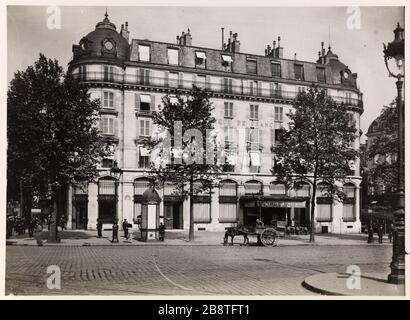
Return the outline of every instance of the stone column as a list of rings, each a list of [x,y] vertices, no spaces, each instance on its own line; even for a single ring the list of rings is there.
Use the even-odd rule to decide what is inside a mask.
[[[122,218],[121,223],[123,219],[127,219],[128,223],[133,223],[134,208],[133,195],[134,190],[132,181],[123,181],[122,184],[123,193],[122,202]]]
[[[245,188],[243,184],[238,184],[237,195],[238,202],[237,203],[237,217],[239,221],[239,222],[242,226],[244,223],[244,209],[240,207],[240,203],[239,200],[241,196],[245,195]]]
[[[88,186],[88,222],[87,229],[95,230],[98,216],[98,184],[96,183],[90,183]]]
[[[219,187],[216,191],[216,188],[214,188],[213,192],[211,195],[211,224],[216,226],[215,227],[217,228],[219,223]]]

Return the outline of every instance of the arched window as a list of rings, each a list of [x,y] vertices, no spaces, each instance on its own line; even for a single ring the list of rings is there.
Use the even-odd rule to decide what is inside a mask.
[[[343,186],[343,192],[345,196],[344,200],[343,201],[343,221],[347,222],[351,222],[356,220],[355,217],[355,193],[356,189],[354,184],[348,183]]]
[[[237,222],[237,182],[230,180],[222,180],[219,185],[219,222]]]
[[[298,189],[296,189],[296,196],[299,197],[310,197],[310,185],[308,183],[304,183],[300,185]]]
[[[317,186],[316,199],[317,203],[316,210],[316,220],[319,222],[331,222],[332,220],[333,199],[328,192],[328,190],[325,183],[319,183]]]
[[[236,197],[237,195],[237,184],[235,181],[229,180],[224,180],[220,182],[219,187],[219,195],[222,196],[232,196]]]
[[[275,181],[269,185],[269,193],[272,195],[285,195],[286,193],[286,187],[284,183],[283,182]]]
[[[263,186],[261,182],[254,180],[250,180],[252,181],[245,182],[245,194],[249,195],[250,194],[262,194],[262,190]]]
[[[134,195],[142,195],[149,187],[150,180],[146,178],[140,178],[134,180]]]

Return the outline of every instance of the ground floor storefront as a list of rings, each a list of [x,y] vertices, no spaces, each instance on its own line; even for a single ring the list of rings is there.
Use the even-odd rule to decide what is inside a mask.
[[[222,231],[226,228],[238,225],[254,225],[258,217],[266,225],[285,227],[289,226],[310,228],[310,187],[307,185],[297,190],[287,190],[283,184],[275,180],[274,176],[250,175],[231,175],[220,180],[218,186],[212,190],[195,195],[191,198],[181,196],[173,185],[167,184],[157,191],[161,200],[158,206],[159,221],[163,223],[166,229],[188,230],[190,218],[190,204],[192,200],[195,230]],[[142,195],[149,187],[149,176],[145,173],[129,171],[124,173],[120,179],[115,179],[107,172],[101,172],[101,178],[96,182],[81,186],[71,186],[67,193],[67,228],[72,229],[96,229],[97,218],[103,223],[103,228],[110,229],[115,219],[120,223],[125,219],[136,228],[140,221],[143,208]],[[361,225],[359,215],[359,187],[360,179],[352,179],[346,186],[346,192],[347,196],[344,202],[335,202],[319,194],[317,199],[315,219],[315,232],[332,233],[356,233],[361,231]]]

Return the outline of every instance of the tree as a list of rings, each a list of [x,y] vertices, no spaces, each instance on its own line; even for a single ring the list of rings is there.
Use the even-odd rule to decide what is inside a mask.
[[[57,224],[58,220],[57,199],[61,193],[69,184],[81,181],[92,181],[97,175],[97,165],[101,158],[109,154],[109,150],[102,140],[97,128],[99,101],[91,101],[86,87],[81,85],[71,74],[66,74],[56,60],[47,59],[44,55],[40,54],[39,60],[22,72],[16,72],[10,84],[7,100],[7,130],[8,148],[7,153],[8,183],[15,186],[20,181],[24,184],[29,184],[34,192],[41,196],[50,196],[53,204],[49,242],[57,241]]]
[[[389,193],[396,189],[398,176],[398,167],[397,158],[399,146],[397,131],[398,133],[398,115],[395,101],[392,101],[389,106],[384,106],[380,115],[376,120],[377,127],[374,132],[376,134],[371,142],[369,138],[369,145],[366,156],[368,161],[372,162],[372,164],[368,169],[369,186],[376,187],[382,185]]]
[[[213,106],[209,99],[210,93],[195,86],[187,96],[177,93],[173,99],[169,95],[163,96],[163,108],[153,114],[153,122],[158,128],[157,135],[151,140],[146,142],[147,147],[151,150],[151,158],[152,162],[150,175],[156,186],[161,186],[165,183],[172,183],[183,196],[190,196],[190,216],[189,241],[194,241],[194,217],[192,196],[204,191],[211,191],[215,180],[221,172],[221,166],[216,163],[217,156],[214,129],[214,124],[217,120],[212,116]]]
[[[350,146],[355,138],[355,127],[350,122],[347,107],[343,104],[338,104],[316,85],[312,85],[307,92],[300,92],[293,102],[293,110],[288,114],[289,120],[289,130],[282,129],[282,142],[274,148],[278,164],[271,170],[291,188],[299,188],[304,182],[312,186],[312,192],[310,202],[311,223],[310,242],[314,241],[316,195],[319,182],[321,191],[337,200],[344,197],[340,187],[336,186],[336,181],[343,180],[351,173],[349,162],[356,160],[358,153]]]

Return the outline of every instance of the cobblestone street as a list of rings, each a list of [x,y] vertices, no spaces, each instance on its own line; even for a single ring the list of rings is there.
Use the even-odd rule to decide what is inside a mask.
[[[358,265],[363,273],[389,273],[389,265],[392,251],[390,246],[359,245],[353,246],[293,246],[270,248],[252,246],[248,247],[235,246],[231,247],[213,246],[167,246],[156,245],[135,247],[123,246],[98,246],[82,247],[78,246],[48,247],[8,246],[6,261],[6,294],[23,295],[199,295],[315,295],[301,286],[301,282],[308,276],[326,272],[345,272],[348,265]],[[46,286],[46,280],[49,275],[46,271],[48,265],[58,265],[61,270],[61,290],[49,290]]]

